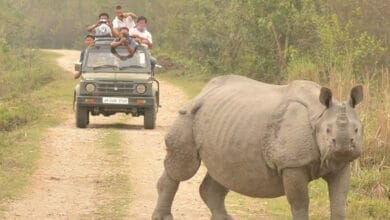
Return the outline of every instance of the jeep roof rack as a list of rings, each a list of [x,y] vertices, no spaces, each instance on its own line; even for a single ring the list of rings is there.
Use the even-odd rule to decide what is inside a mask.
[[[105,37],[99,36],[95,38],[95,44],[105,44],[113,42],[115,39],[116,38],[109,37]]]

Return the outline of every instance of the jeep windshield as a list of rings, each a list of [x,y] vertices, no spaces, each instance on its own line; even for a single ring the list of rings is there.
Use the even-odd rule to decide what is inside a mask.
[[[123,47],[119,47],[114,50],[109,47],[104,47],[98,46],[89,48],[85,62],[85,66],[88,72],[109,72],[113,71],[118,72],[130,72],[141,73],[150,72],[150,66],[148,58],[145,50],[139,47],[131,58],[127,49]]]

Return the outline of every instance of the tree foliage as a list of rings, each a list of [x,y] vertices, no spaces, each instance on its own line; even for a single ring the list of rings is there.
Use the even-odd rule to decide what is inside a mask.
[[[368,69],[380,65],[387,66],[389,62],[390,14],[390,5],[384,1],[377,1],[373,2],[355,0],[351,1],[331,0],[327,1],[307,0],[274,1],[258,0],[238,0],[222,1],[200,0],[187,2],[160,0],[152,6],[153,17],[158,18],[153,21],[156,25],[158,44],[164,49],[178,52],[182,55],[196,60],[207,68],[212,74],[231,73],[237,73],[251,76],[266,81],[277,81],[283,78],[289,65],[301,59],[310,57],[310,62],[318,64],[324,73],[333,68],[337,68],[347,61],[353,65],[353,72],[363,73]],[[373,28],[373,21],[377,22]],[[372,18],[372,12],[376,18]]]
[[[267,81],[279,81],[285,78],[287,69],[296,62],[305,59],[320,66],[320,71],[326,72],[347,60],[353,65],[353,71],[361,74],[374,67],[389,65],[390,23],[390,5],[387,0],[370,1],[366,0],[329,0],[325,1],[313,0],[294,0],[278,1],[256,0],[231,0],[227,1],[215,0],[176,1],[164,0],[127,1],[121,0],[114,1],[70,0],[66,1],[54,0],[2,0],[1,19],[0,32],[11,44],[45,48],[81,48],[87,25],[94,23],[99,13],[104,11],[114,17],[114,6],[121,5],[127,10],[149,17],[151,30],[155,40],[155,45],[162,50],[175,53],[188,58],[201,65],[211,74],[239,73]]]

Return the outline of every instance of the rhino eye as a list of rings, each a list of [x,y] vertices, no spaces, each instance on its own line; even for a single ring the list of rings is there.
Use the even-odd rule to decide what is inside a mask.
[[[355,128],[354,132],[357,133],[358,133],[358,128]]]
[[[327,128],[326,131],[327,134],[330,134],[331,131],[330,128]]]

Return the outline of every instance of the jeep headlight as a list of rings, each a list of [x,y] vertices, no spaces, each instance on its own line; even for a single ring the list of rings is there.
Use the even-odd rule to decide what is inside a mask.
[[[147,89],[145,85],[143,84],[138,84],[136,87],[136,89],[137,93],[142,94],[144,94],[145,93]]]
[[[85,88],[87,92],[91,93],[95,91],[96,87],[94,84],[90,83],[89,83],[85,85]]]

